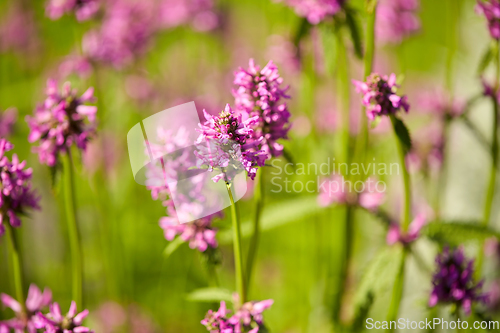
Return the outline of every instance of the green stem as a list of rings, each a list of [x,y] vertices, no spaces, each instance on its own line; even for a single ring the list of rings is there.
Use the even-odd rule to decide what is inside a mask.
[[[25,305],[25,299],[23,291],[23,282],[22,265],[21,258],[13,229],[8,221],[4,221],[9,252],[11,256],[12,269],[12,273],[15,290],[16,298],[21,306],[24,313],[26,312]]]
[[[401,301],[402,299],[404,287],[404,280],[405,264],[407,253],[407,248],[404,248],[401,259],[399,265],[398,274],[394,283],[392,296],[390,305],[387,317],[387,321],[389,322],[393,321],[397,321],[397,318]],[[393,332],[395,329],[388,329],[387,332]]]
[[[73,299],[80,307],[83,306],[82,301],[82,290],[83,270],[82,253],[76,215],[76,207],[74,177],[74,168],[70,150],[66,155],[62,155],[64,170],[64,190],[66,215],[69,238],[71,256],[72,276],[72,293]]]
[[[241,241],[241,227],[238,207],[234,201],[233,196],[231,189],[231,184],[227,180],[226,183],[227,189],[231,204],[231,209],[233,229],[233,243],[235,264],[236,284],[237,290],[239,294],[241,304],[246,303],[246,291],[245,276],[243,268],[242,250]]]
[[[253,267],[257,251],[260,234],[260,221],[264,203],[263,200],[264,174],[263,170],[259,169],[257,172],[257,177],[254,195],[255,206],[254,225],[253,223],[254,230],[250,242],[249,249],[247,257],[246,273],[246,277],[247,289],[249,287],[253,270]]]

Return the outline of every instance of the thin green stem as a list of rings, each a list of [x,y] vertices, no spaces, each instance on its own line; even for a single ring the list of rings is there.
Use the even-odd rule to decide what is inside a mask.
[[[230,183],[226,180],[226,185],[231,204],[231,208],[233,231],[233,243],[235,264],[236,284],[237,290],[239,294],[241,304],[246,303],[246,291],[245,276],[243,266],[241,239],[241,226],[238,207],[234,201]]]
[[[14,232],[14,230],[8,221],[4,221],[6,231],[6,235],[8,246],[9,253],[11,257],[12,269],[12,276],[15,289],[16,298],[19,303],[22,307],[22,311],[25,313],[26,312],[25,305],[25,299],[23,289],[23,285],[22,262]]]
[[[397,318],[403,294],[404,288],[404,279],[405,265],[407,253],[407,248],[403,248],[402,256],[400,260],[398,272],[394,283],[392,296],[390,305],[387,317],[387,322],[396,321]],[[386,331],[390,332],[394,332],[394,328],[390,328]]]
[[[65,207],[67,223],[69,238],[71,258],[72,276],[72,292],[73,300],[80,306],[82,306],[82,296],[83,266],[81,245],[77,222],[74,177],[74,168],[70,150],[66,155],[62,155],[63,162]]]
[[[254,193],[255,208],[255,212],[253,224],[253,233],[250,242],[249,249],[247,257],[246,270],[246,279],[247,287],[249,289],[255,259],[257,251],[260,235],[260,221],[263,208],[264,204],[263,197],[264,177],[264,173],[262,169],[257,170],[257,178]]]

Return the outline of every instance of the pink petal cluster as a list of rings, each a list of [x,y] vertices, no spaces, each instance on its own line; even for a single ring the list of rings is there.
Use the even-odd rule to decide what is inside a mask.
[[[38,313],[39,320],[43,323],[43,327],[46,333],[93,333],[92,329],[82,326],[83,321],[88,315],[89,311],[85,310],[77,314],[77,305],[73,300],[67,315],[62,315],[59,304],[55,302],[50,305],[50,312],[47,314]]]
[[[0,182],[1,186],[0,201],[0,237],[5,231],[5,225],[2,223],[9,223],[13,227],[20,227],[21,223],[19,215],[26,213],[27,209],[31,208],[38,209],[38,199],[31,187],[32,168],[25,169],[26,161],[20,162],[16,154],[13,154],[11,159],[4,155],[5,152],[13,149],[13,145],[5,139],[0,139]]]
[[[335,204],[348,204],[353,205],[358,204],[367,210],[374,211],[382,204],[385,198],[385,193],[377,191],[375,179],[371,178],[367,179],[363,185],[360,193],[356,193],[356,186],[353,186],[352,182],[346,181],[342,175],[334,174],[328,179],[324,179],[318,186],[320,192],[317,199],[319,206],[326,207]]]
[[[257,141],[251,141],[254,132],[253,127],[259,122],[259,115],[252,116],[240,114],[236,115],[228,103],[224,110],[217,116],[213,116],[209,114],[204,110],[204,114],[206,119],[205,123],[199,125],[199,132],[201,133],[196,143],[199,150],[195,152],[200,161],[200,164],[208,166],[211,169],[217,169],[223,171],[213,179],[215,182],[223,178],[225,173],[228,180],[232,179],[232,169],[236,172],[243,167],[246,170],[250,178],[254,179],[258,166],[264,166],[267,155],[264,150],[257,150],[254,144]],[[262,142],[262,136],[257,142]]]
[[[119,0],[110,0],[106,6],[103,21],[101,25],[98,29],[89,31],[83,38],[82,43],[82,47],[85,54],[93,60],[114,66],[116,68],[120,69],[132,63],[138,56],[146,51],[152,36],[155,31],[157,23],[155,16],[156,7],[155,2],[151,1]]]
[[[100,4],[99,5],[99,0],[49,0],[46,7],[46,14],[49,18],[53,20],[57,20],[65,14],[74,13],[78,21],[85,21],[91,18],[98,12]]]
[[[486,18],[488,22],[488,26],[491,37],[496,40],[500,40],[500,1],[496,0],[478,0],[476,10],[477,8],[478,13],[483,14]]]
[[[398,86],[396,83],[396,75],[392,74],[389,76],[382,76],[377,73],[372,73],[365,82],[358,81],[354,80],[352,81],[358,93],[363,93],[363,103],[366,107],[367,117],[371,120],[378,116],[396,114],[401,108],[408,112],[410,107],[406,96],[400,96],[396,94]]]
[[[287,139],[287,134],[290,128],[290,115],[286,103],[282,100],[290,97],[286,93],[287,87],[282,87],[283,79],[279,74],[277,66],[271,61],[262,69],[256,65],[253,59],[250,59],[248,69],[239,68],[235,74],[234,83],[238,88],[233,91],[237,112],[242,115],[242,119],[253,119],[257,116],[257,121],[250,124],[253,131],[243,147],[242,151],[258,151],[262,150],[268,155],[267,158],[275,157],[281,155],[284,147],[276,141],[282,139]]]
[[[411,223],[407,232],[403,232],[398,224],[392,224],[390,227],[386,237],[386,241],[388,245],[392,245],[398,242],[402,243],[404,246],[411,243],[418,239],[420,231],[427,222],[425,214],[418,214],[415,218]]]
[[[43,292],[35,285],[31,283],[28,293],[25,305],[27,313],[24,313],[21,304],[10,296],[5,294],[0,294],[0,299],[4,306],[8,307],[14,311],[16,316],[15,318],[0,323],[0,333],[4,332],[8,333],[10,329],[14,329],[16,333],[26,331],[29,333],[36,333],[38,329],[44,327],[39,318],[38,314],[42,309],[50,304],[52,299],[52,294],[50,290],[46,288]]]
[[[259,332],[260,328],[264,328],[262,313],[272,305],[274,301],[270,299],[258,302],[248,302],[243,304],[233,316],[229,317],[228,315],[231,311],[227,310],[225,302],[221,300],[220,307],[216,313],[210,310],[201,322],[210,332],[239,333],[243,332],[254,333]]]
[[[214,9],[214,0],[160,0],[158,12],[159,16],[159,25],[164,28],[174,28],[183,25],[190,24],[196,31],[209,31],[219,27],[219,18]]]
[[[286,2],[289,6],[294,8],[297,15],[307,18],[310,23],[315,25],[319,23],[328,17],[334,16],[340,11],[341,11],[344,4],[347,0],[286,0]]]
[[[378,5],[377,12],[376,30],[377,38],[384,42],[395,43],[401,43],[403,39],[408,37],[416,33],[420,30],[421,24],[417,14],[419,7],[419,0],[381,0]]]
[[[38,146],[34,147],[34,152],[38,153],[40,162],[51,166],[55,166],[58,160],[59,153],[65,153],[74,143],[80,150],[85,150],[88,140],[95,134],[95,126],[97,107],[83,104],[95,100],[92,87],[87,90],[81,97],[77,97],[76,91],[71,89],[71,85],[68,81],[63,85],[62,92],[59,93],[57,89],[57,81],[49,79],[47,83],[46,93],[47,97],[44,103],[36,107],[33,117],[28,116],[26,119],[31,130],[28,139],[30,143],[39,142]]]

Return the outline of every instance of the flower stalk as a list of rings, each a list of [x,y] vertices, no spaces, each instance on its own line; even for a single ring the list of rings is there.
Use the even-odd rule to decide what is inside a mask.
[[[257,171],[256,182],[254,193],[255,209],[255,213],[253,223],[253,233],[251,238],[247,257],[246,270],[246,278],[247,288],[249,288],[250,283],[254,264],[259,242],[260,236],[260,221],[264,204],[263,198],[264,182],[264,172],[260,167]]]
[[[72,297],[75,302],[81,306],[82,306],[83,272],[83,266],[81,244],[77,221],[76,212],[75,187],[74,182],[74,167],[70,150],[69,148],[67,154],[62,154],[64,179],[64,191],[65,207],[67,223],[69,238],[71,258],[72,276]]]
[[[12,274],[16,297],[18,301],[22,308],[22,312],[25,313],[26,312],[25,305],[25,301],[23,289],[23,284],[22,263],[21,256],[19,252],[18,245],[15,237],[14,230],[10,224],[11,223],[5,223],[5,227],[8,247],[11,258],[12,270]]]

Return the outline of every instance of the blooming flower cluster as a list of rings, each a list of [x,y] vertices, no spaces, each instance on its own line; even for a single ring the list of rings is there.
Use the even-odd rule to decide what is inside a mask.
[[[479,293],[483,282],[476,283],[473,278],[474,274],[473,260],[468,261],[465,256],[461,247],[453,250],[446,248],[436,257],[437,270],[433,277],[433,288],[428,305],[432,307],[439,303],[453,303],[462,308],[466,314],[470,314],[471,309],[473,302],[479,302],[486,303],[488,300],[488,295]]]
[[[399,43],[404,39],[414,34],[420,30],[420,21],[416,13],[419,8],[419,0],[380,0],[377,11],[377,24],[376,28],[377,38],[380,38],[383,42]]]
[[[377,209],[383,202],[386,194],[377,190],[374,179],[369,178],[363,185],[361,193],[354,193],[351,182],[346,181],[342,175],[335,174],[329,179],[324,180],[319,184],[320,192],[317,199],[319,205],[325,207],[334,204],[348,204],[352,205],[357,204],[366,209],[373,211]]]
[[[500,1],[496,0],[488,0],[484,1],[482,0],[478,0],[476,9],[479,13],[484,15],[488,22],[488,26],[490,35],[493,39],[500,40]]]
[[[318,24],[326,18],[336,15],[342,8],[342,7],[347,0],[286,0],[286,2],[289,6],[294,8],[298,16],[305,17],[312,24]]]
[[[46,9],[46,13],[49,18],[53,20],[57,20],[65,14],[74,13],[78,21],[83,21],[87,20],[91,18],[98,12],[99,8],[99,0],[50,0],[47,4]]]
[[[8,222],[13,227],[18,227],[22,224],[19,215],[24,214],[28,208],[38,208],[38,198],[31,188],[32,168],[25,169],[26,161],[20,162],[16,154],[13,154],[11,161],[4,153],[11,150],[14,146],[5,139],[0,139],[0,185],[1,183],[0,204],[1,213],[0,216],[0,237],[5,231],[5,227],[3,223]]]
[[[47,314],[38,313],[38,317],[44,328],[46,333],[93,333],[92,329],[82,326],[83,321],[87,316],[90,311],[85,310],[77,314],[77,308],[76,304],[73,300],[67,315],[62,315],[59,304],[55,302],[50,305],[50,312]]]
[[[380,75],[376,73],[372,73],[365,82],[353,80],[353,82],[358,92],[363,94],[363,103],[367,108],[367,116],[371,121],[377,116],[396,114],[401,108],[408,112],[410,107],[405,96],[400,96],[396,94],[398,85],[396,83],[396,75],[392,73],[389,77]]]
[[[418,239],[420,231],[426,223],[426,218],[425,214],[418,214],[415,218],[411,223],[407,232],[403,232],[400,227],[400,226],[396,224],[392,224],[390,227],[386,237],[386,241],[388,245],[392,245],[398,242],[402,243],[404,246],[411,243]]]
[[[161,0],[159,6],[158,12],[159,16],[159,23],[162,28],[173,28],[182,25],[190,24],[196,31],[209,31],[215,29],[219,24],[219,18],[214,9],[214,0]]]
[[[26,330],[29,333],[36,333],[38,329],[43,327],[38,315],[39,312],[50,304],[52,299],[52,294],[50,290],[46,288],[43,292],[35,285],[31,283],[28,293],[25,305],[26,313],[24,313],[22,305],[10,296],[5,294],[1,294],[0,298],[3,305],[13,310],[15,314],[15,318],[0,323],[0,333],[8,333],[10,328],[15,330],[15,332],[22,332]],[[2,324],[5,328],[5,331],[2,331]]]
[[[230,317],[228,315],[231,311],[227,310],[225,302],[221,301],[219,310],[215,312],[209,310],[205,318],[200,322],[206,327],[208,331],[213,332],[236,333],[242,332],[255,333],[259,332],[260,328],[263,328],[263,318],[262,313],[272,305],[274,301],[270,299],[258,302],[249,302],[245,303],[237,310],[235,314]]]
[[[74,143],[80,149],[85,150],[87,142],[94,134],[95,130],[95,116],[98,108],[94,106],[84,105],[85,102],[94,102],[93,88],[89,88],[81,97],[77,97],[76,91],[72,89],[70,83],[66,82],[63,86],[61,94],[57,90],[57,81],[49,79],[47,83],[47,87],[46,91],[47,97],[44,103],[35,109],[33,117],[27,117],[26,119],[31,130],[28,140],[31,142],[39,142],[39,146],[34,147],[34,152],[38,153],[40,162],[51,166],[55,166],[58,160],[58,156],[61,152],[65,153]]]
[[[254,122],[250,125],[253,130],[243,149],[245,151],[251,150],[255,151],[262,150],[269,156],[267,158],[279,156],[282,154],[283,146],[276,141],[287,138],[287,134],[290,128],[289,120],[290,116],[287,106],[281,99],[290,97],[286,94],[287,87],[282,88],[283,79],[279,74],[277,66],[271,61],[262,69],[256,65],[253,59],[250,59],[248,69],[241,68],[235,73],[234,84],[239,87],[233,92],[238,113],[242,114],[243,119],[252,119],[257,117],[257,122]]]

